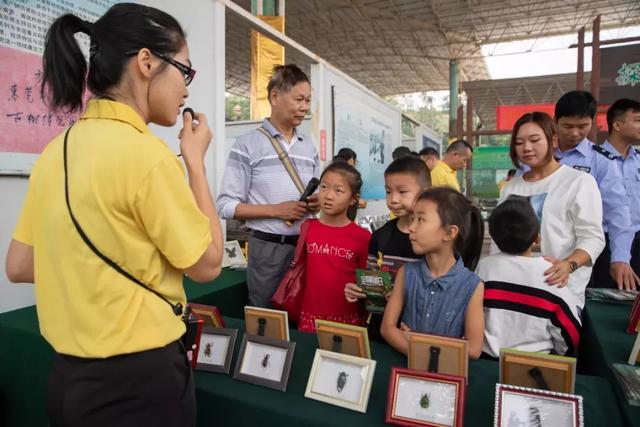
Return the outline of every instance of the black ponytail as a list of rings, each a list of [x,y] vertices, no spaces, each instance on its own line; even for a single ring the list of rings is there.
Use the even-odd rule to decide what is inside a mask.
[[[461,253],[465,266],[471,271],[475,271],[481,255],[484,238],[484,220],[478,207],[469,202],[468,209],[469,221],[469,231],[462,248]]]
[[[67,14],[56,19],[49,29],[46,38],[43,60],[43,75],[41,93],[43,99],[49,99],[52,109],[66,107],[71,111],[81,108],[82,104],[82,98],[86,84],[87,64],[74,36],[77,32],[82,32],[85,27],[84,22],[81,18],[71,14]]]
[[[417,201],[430,200],[436,204],[442,227],[447,227],[454,225],[458,227],[459,232],[455,242],[455,252],[461,256],[465,266],[470,270],[474,271],[480,258],[483,244],[484,232],[484,221],[477,206],[473,205],[466,197],[457,191],[447,187],[435,187],[424,192],[418,197]]]
[[[185,43],[185,35],[180,25],[173,17],[157,9],[132,3],[120,3],[113,6],[94,24],[87,22],[72,14],[63,15],[54,21],[47,33],[43,58],[43,77],[41,91],[43,98],[49,100],[51,109],[77,110],[82,108],[82,97],[87,86],[94,95],[99,97],[108,96],[110,90],[120,83],[127,61],[142,48],[147,48],[162,55],[171,56],[178,52]],[[73,35],[79,32],[87,34],[91,40],[89,67]]]

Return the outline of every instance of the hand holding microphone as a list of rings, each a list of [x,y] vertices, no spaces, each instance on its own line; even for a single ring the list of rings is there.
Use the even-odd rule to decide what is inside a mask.
[[[313,177],[308,183],[304,191],[300,197],[299,202],[305,202],[306,204],[307,198],[308,198],[315,192],[318,187],[320,183],[320,182],[317,178]],[[293,222],[289,220],[284,221],[289,227],[293,226]]]
[[[185,162],[189,166],[195,163],[204,165],[204,156],[211,141],[213,135],[207,123],[207,119],[203,113],[195,113],[192,109],[187,107],[183,111],[183,115],[184,125],[179,134],[180,144],[180,150]]]

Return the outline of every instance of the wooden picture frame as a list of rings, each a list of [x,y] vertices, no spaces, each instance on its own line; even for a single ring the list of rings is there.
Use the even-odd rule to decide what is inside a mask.
[[[494,427],[508,427],[512,425],[538,425],[560,427],[584,427],[583,400],[581,396],[503,384],[497,383],[496,388],[494,419]],[[538,424],[531,424],[532,418]]]
[[[370,345],[367,328],[348,324],[317,319],[315,325],[320,349],[351,355],[358,357],[370,359],[371,355]]]
[[[408,368],[449,375],[460,376],[468,379],[468,340],[448,337],[410,332],[409,337]]]
[[[533,389],[549,390],[555,392],[573,394],[575,389],[576,369],[576,359],[570,357],[528,352],[511,349],[501,349],[499,364],[499,382],[503,384],[512,385]]]
[[[200,338],[200,344],[198,350],[195,369],[205,371],[220,373],[229,374],[234,349],[238,331],[236,329],[220,328],[215,328],[208,326],[204,326]]]
[[[433,426],[462,427],[464,420],[466,381],[465,377],[425,372],[420,370],[393,367],[390,376],[385,421],[386,423],[400,426]]]
[[[245,334],[241,346],[238,360],[236,364],[233,378],[238,380],[281,391],[286,391],[292,363],[296,343],[272,338]]]
[[[637,334],[640,327],[640,294],[639,292],[634,301],[630,314],[626,332],[629,334]]]
[[[305,393],[305,397],[348,409],[364,413],[366,412],[376,365],[376,360],[362,358],[340,353],[317,349],[314,358]]]
[[[250,335],[262,336],[279,340],[289,341],[290,337],[289,332],[288,313],[284,311],[257,307],[249,306],[244,307],[246,333]]]
[[[634,344],[632,348],[628,362],[629,365],[633,365],[640,364],[640,334],[638,334],[635,339]]]
[[[204,326],[207,326],[215,328],[224,328],[225,326],[223,318],[219,309],[215,306],[193,303],[188,303],[191,308],[192,312],[202,318],[204,322]]]

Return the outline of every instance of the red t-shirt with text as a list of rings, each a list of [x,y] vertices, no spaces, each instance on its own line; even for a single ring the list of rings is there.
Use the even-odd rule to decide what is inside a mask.
[[[326,225],[317,220],[310,220],[305,241],[306,247],[306,287],[299,329],[305,331],[315,331],[314,322],[316,318],[356,324],[363,324],[365,314],[362,304],[347,302],[344,295],[345,284],[355,282],[355,269],[360,268],[366,268],[369,242],[371,235],[368,231],[353,223],[340,227]]]

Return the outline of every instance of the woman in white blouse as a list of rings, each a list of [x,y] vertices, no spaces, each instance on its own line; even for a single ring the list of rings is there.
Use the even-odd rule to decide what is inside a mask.
[[[522,175],[514,178],[504,187],[500,195],[500,203],[513,194],[528,197],[540,222],[541,228],[541,253],[554,265],[545,272],[549,285],[566,286],[584,302],[584,293],[590,277],[593,262],[604,248],[605,242],[602,227],[602,207],[601,196],[595,180],[591,175],[560,164],[553,155],[557,142],[557,132],[553,120],[546,113],[535,112],[524,115],[515,123],[510,144],[510,155],[515,167],[527,166],[531,169]]]

